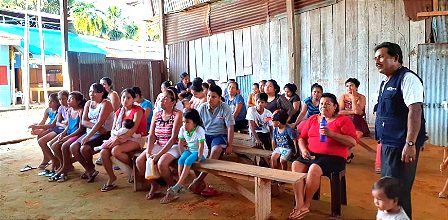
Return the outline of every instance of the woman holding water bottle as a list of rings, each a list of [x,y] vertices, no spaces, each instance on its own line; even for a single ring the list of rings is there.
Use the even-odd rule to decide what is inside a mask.
[[[338,115],[339,107],[336,96],[330,93],[324,93],[320,99],[319,108],[320,113],[312,116],[306,121],[299,138],[299,147],[301,154],[292,165],[292,171],[303,173],[307,173],[305,180],[300,181],[293,185],[296,203],[295,207],[288,217],[291,219],[301,219],[310,212],[310,204],[313,196],[320,186],[320,178],[322,175],[327,176],[334,172],[339,172],[345,169],[345,161],[348,155],[348,150],[356,145],[357,139],[355,126],[348,116]]]

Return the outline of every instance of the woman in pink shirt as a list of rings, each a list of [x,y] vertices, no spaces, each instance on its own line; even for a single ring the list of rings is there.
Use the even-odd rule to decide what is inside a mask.
[[[299,138],[299,147],[302,155],[292,164],[292,171],[303,173],[307,173],[305,180],[300,181],[293,185],[296,203],[295,207],[290,214],[290,219],[301,219],[310,212],[309,208],[313,196],[320,186],[320,179],[322,175],[328,175],[333,172],[338,172],[345,169],[345,161],[348,155],[348,150],[356,145],[357,139],[355,126],[349,117],[338,114],[339,108],[336,96],[330,93],[324,93],[320,99],[319,108],[320,113],[312,116],[306,121]],[[324,117],[327,122],[327,126],[320,128],[320,123]],[[321,134],[327,136],[325,141],[320,141]]]

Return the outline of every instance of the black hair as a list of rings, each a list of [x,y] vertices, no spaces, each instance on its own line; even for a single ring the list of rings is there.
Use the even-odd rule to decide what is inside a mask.
[[[285,111],[281,110],[279,110],[274,113],[273,118],[272,120],[274,121],[278,121],[282,124],[286,124],[287,123],[288,115]]]
[[[109,86],[112,88],[112,82],[111,78],[107,77],[102,77],[104,78],[101,78],[100,82],[102,80],[106,82],[108,85]]]
[[[261,84],[262,83],[266,84],[267,82],[267,80],[261,80],[259,83]]]
[[[297,86],[295,84],[291,83],[287,83],[284,87],[285,88],[283,89],[288,88],[288,90],[289,90],[294,94],[295,94],[297,90]]]
[[[350,78],[346,80],[345,83],[346,84],[349,82],[353,83],[356,87],[357,89],[360,85],[360,81],[355,78]]]
[[[387,176],[386,176],[375,182],[372,188],[374,190],[382,190],[386,196],[387,198],[391,199],[398,200],[398,204],[401,205],[399,198],[401,194],[402,190],[402,185],[399,179],[393,177]]]
[[[239,90],[239,86],[237,82],[235,81],[230,81],[228,84],[228,85],[233,84],[235,84],[237,90]]]
[[[190,87],[191,90],[197,92],[202,92],[203,90],[203,89],[202,85],[203,81],[200,77],[197,77],[193,79],[192,84]]]
[[[79,102],[79,107],[83,108],[86,102],[87,101],[82,93],[78,91],[74,91],[70,93],[69,96],[72,96],[75,100]]]
[[[136,94],[134,90],[131,88],[128,88],[124,89],[121,93],[122,96],[124,93],[129,93],[132,97],[133,98],[135,99],[136,98]]]
[[[212,79],[208,79],[207,82],[210,86],[212,85],[216,85],[215,81]]]
[[[277,80],[271,79],[269,80],[267,80],[267,82],[271,82],[273,85],[275,90],[275,94],[278,94],[280,91],[280,87],[276,81]]]
[[[58,109],[60,105],[60,103],[58,98],[58,94],[56,93],[51,93],[50,95],[49,93],[48,99],[49,97],[49,102],[54,102],[58,104]]]
[[[142,93],[140,87],[136,86],[134,86],[133,88],[132,86],[132,90],[136,93],[135,94],[140,96],[141,97],[142,97]]]
[[[312,92],[315,88],[316,88],[320,89],[323,93],[323,87],[317,83],[314,83],[311,87],[311,94]]]
[[[188,99],[186,100],[191,100],[191,99],[193,96],[191,92],[188,92],[186,90],[182,91],[182,92],[178,94],[179,99],[181,100]]]
[[[190,75],[186,72],[182,72],[184,73],[180,74],[180,78],[181,80]]]
[[[209,91],[211,92],[215,92],[218,96],[222,96],[222,90],[219,86],[215,85],[214,86],[210,86]]]
[[[177,90],[175,87],[171,86],[169,87],[168,87],[166,91],[172,96],[171,99],[172,101],[176,103],[178,99],[178,95]]]
[[[69,92],[66,90],[62,90],[58,92],[58,96],[64,96],[68,97],[69,96]]]
[[[173,86],[173,83],[171,81],[167,80],[167,81],[162,82],[162,84],[160,84],[166,88],[171,87],[169,86]]]
[[[337,99],[335,95],[331,93],[323,93],[321,97],[321,99],[324,98],[329,98],[331,102],[335,105],[336,105],[335,114],[336,115],[339,111],[339,105]]]
[[[102,98],[102,99],[106,99],[107,98],[109,93],[105,90],[104,86],[99,83],[94,83],[90,86],[92,87],[94,92],[101,93],[103,93]]]
[[[208,90],[210,86],[208,83],[204,82],[202,84],[203,90],[204,88]]]
[[[259,100],[267,102],[268,100],[268,95],[265,93],[260,93],[256,95],[255,98],[257,101]]]
[[[186,109],[184,113],[183,112],[183,116],[185,119],[189,119],[193,121],[193,123],[204,128],[204,126],[201,118],[199,112],[195,109]]]
[[[124,119],[123,122],[124,127],[128,129],[132,129],[133,128],[135,123],[134,122],[132,119]]]
[[[233,82],[237,82],[236,81],[235,79],[228,79],[227,83]]]
[[[380,49],[382,48],[386,48],[389,55],[393,57],[397,57],[400,64],[403,64],[403,55],[401,47],[398,44],[389,42],[384,42],[379,45],[376,46],[374,50],[375,52]]]
[[[257,86],[255,87],[259,88],[259,83],[253,83],[253,86]]]

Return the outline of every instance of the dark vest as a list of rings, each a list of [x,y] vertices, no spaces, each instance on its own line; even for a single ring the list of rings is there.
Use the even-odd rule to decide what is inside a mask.
[[[408,114],[409,110],[404,101],[401,86],[405,73],[410,72],[417,76],[423,84],[422,79],[416,74],[407,68],[402,66],[385,84],[385,80],[381,83],[378,100],[376,121],[375,123],[376,139],[381,141],[384,144],[388,144],[402,148],[406,144]],[[425,138],[425,120],[422,108],[421,123],[421,127],[415,144],[418,146],[422,146]]]

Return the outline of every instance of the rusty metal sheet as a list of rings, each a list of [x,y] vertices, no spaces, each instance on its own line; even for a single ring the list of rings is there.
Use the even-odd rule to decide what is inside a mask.
[[[423,20],[426,18],[424,17],[417,17],[417,13],[420,12],[424,12],[433,11],[433,7],[432,2],[434,0],[403,0],[406,14],[412,21],[416,21]]]
[[[425,95],[424,106],[424,110],[426,122],[426,129],[429,136],[428,142],[432,144],[448,147],[448,66],[448,43],[442,44],[421,44],[418,48],[418,73],[421,77],[423,81]]]
[[[208,26],[208,6],[204,6],[187,11],[166,15],[165,26],[166,42],[168,45],[171,44],[188,41],[200,38],[209,35]]]
[[[168,62],[169,60],[168,75],[169,79],[174,82],[178,80],[180,74],[184,72],[189,72],[189,53],[188,42],[181,42],[174,44],[168,45]]]

